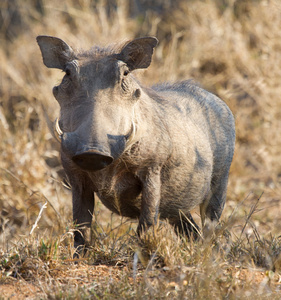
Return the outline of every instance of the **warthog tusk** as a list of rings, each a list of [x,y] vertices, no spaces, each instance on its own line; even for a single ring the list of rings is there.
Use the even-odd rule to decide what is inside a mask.
[[[126,146],[127,149],[133,144],[136,133],[136,126],[134,121],[132,121],[132,125],[130,133],[128,134]]]
[[[57,140],[60,141],[61,137],[63,134],[63,132],[60,127],[59,123],[59,119],[57,118],[56,118],[54,126],[54,132]]]

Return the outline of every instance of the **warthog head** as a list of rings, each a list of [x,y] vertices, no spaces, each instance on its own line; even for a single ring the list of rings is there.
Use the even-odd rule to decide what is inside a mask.
[[[101,48],[97,48],[87,52],[77,52],[59,38],[47,36],[38,36],[37,41],[40,47],[45,65],[49,68],[62,69],[65,73],[61,83],[53,88],[53,93],[59,104],[61,109],[60,119],[56,126],[61,138],[62,151],[78,166],[83,170],[92,171],[101,170],[113,162],[126,148],[134,133],[134,108],[143,92],[137,81],[129,73],[135,69],[146,68],[150,65],[153,49],[157,43],[157,39],[152,37],[139,38],[125,44],[117,51]]]

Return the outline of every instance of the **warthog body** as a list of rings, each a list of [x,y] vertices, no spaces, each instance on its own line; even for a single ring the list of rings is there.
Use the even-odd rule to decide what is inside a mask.
[[[61,111],[58,125],[61,141],[61,160],[72,187],[73,201],[73,219],[76,224],[90,226],[94,207],[95,192],[107,208],[123,216],[139,219],[138,232],[152,225],[158,217],[169,220],[178,232],[189,235],[194,228],[187,219],[194,223],[189,211],[199,204],[203,226],[207,219],[217,221],[221,215],[225,202],[229,170],[233,157],[235,138],[235,128],[233,115],[225,103],[217,97],[186,80],[175,84],[160,84],[150,88],[144,87],[130,74],[135,69],[146,68],[150,65],[153,49],[158,41],[152,37],[136,39],[118,48],[96,48],[86,52],[76,52],[63,41],[55,37],[39,36],[37,40],[40,47],[45,65],[50,68],[58,68],[66,72],[60,85],[54,87],[53,92],[60,105]],[[84,238],[78,230],[75,234],[75,247],[85,244]]]

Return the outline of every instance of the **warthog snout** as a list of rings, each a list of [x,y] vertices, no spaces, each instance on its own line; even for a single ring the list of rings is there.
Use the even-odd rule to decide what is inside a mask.
[[[79,135],[75,132],[64,133],[60,127],[59,121],[60,120],[56,119],[54,129],[58,140],[62,142],[62,146],[64,150],[68,152],[73,162],[79,167],[84,170],[89,171],[97,171],[102,169],[109,165],[113,162],[113,158],[110,153],[104,150],[99,147],[87,146],[79,147]],[[78,147],[80,150],[76,151]]]
[[[94,149],[92,149],[85,151],[76,153],[72,158],[72,159],[76,165],[77,165],[82,169],[88,171],[97,171],[102,169],[106,167],[112,163],[113,159],[113,157],[104,153],[103,153],[98,150]]]

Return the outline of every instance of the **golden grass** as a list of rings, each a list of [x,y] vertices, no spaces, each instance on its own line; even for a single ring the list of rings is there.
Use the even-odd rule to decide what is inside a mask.
[[[279,299],[281,266],[280,224],[281,166],[280,162],[281,136],[281,55],[281,5],[278,0],[217,1],[176,1],[172,8],[138,10],[131,0],[91,1],[3,0],[0,5],[0,138],[0,283],[1,297],[24,297],[58,299],[117,299],[215,299]],[[61,185],[61,168],[58,156],[59,146],[48,131],[42,108],[42,103],[53,120],[58,114],[58,106],[52,95],[51,89],[62,77],[61,72],[45,68],[35,39],[38,34],[56,35],[77,48],[89,48],[95,44],[104,45],[146,35],[156,35],[160,41],[149,69],[138,74],[147,85],[162,81],[193,78],[204,87],[218,95],[230,106],[236,118],[237,142],[229,182],[227,203],[217,235],[208,241],[192,242],[177,238],[170,227],[164,221],[139,240],[135,234],[136,224],[112,215],[98,202],[94,218],[91,249],[77,265],[73,262],[71,206],[71,193]]]

